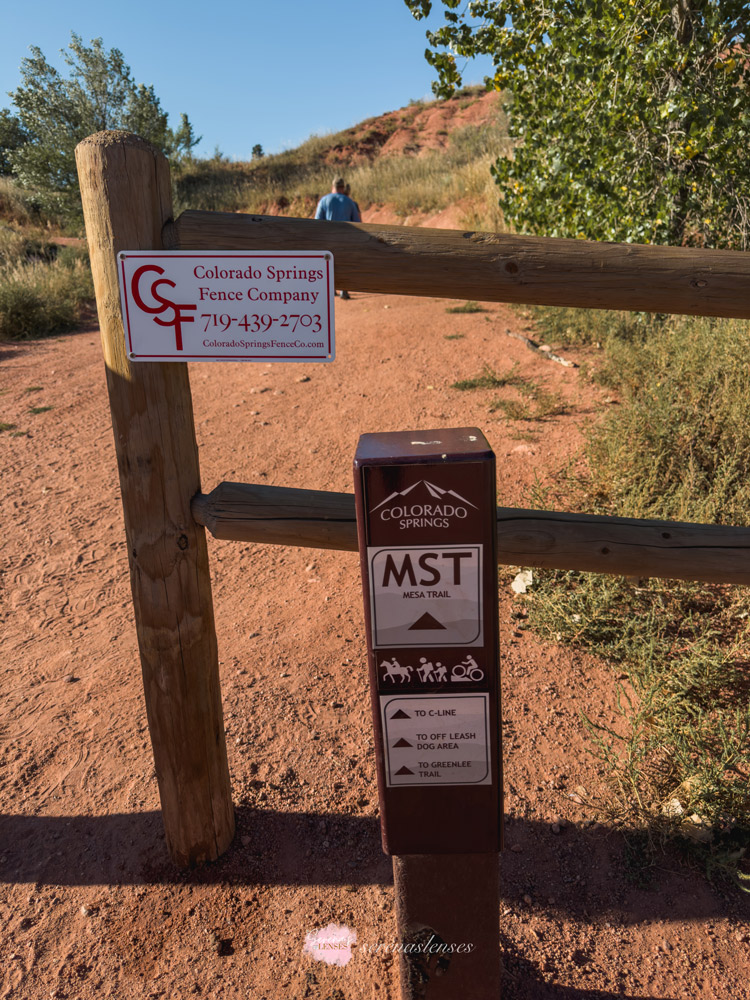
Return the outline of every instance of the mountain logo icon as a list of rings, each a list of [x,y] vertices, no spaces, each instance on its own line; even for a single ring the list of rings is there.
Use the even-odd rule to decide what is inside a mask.
[[[395,491],[371,509],[371,514],[400,499],[409,501],[408,505],[399,505],[397,516],[417,516],[434,514],[445,516],[455,512],[455,502],[477,509],[475,505],[453,490],[447,490],[425,480],[421,480],[399,491]]]

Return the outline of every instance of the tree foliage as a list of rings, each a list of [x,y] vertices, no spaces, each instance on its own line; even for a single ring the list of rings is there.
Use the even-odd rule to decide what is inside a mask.
[[[121,52],[117,48],[106,51],[101,38],[94,39],[88,47],[74,32],[70,45],[63,55],[70,72],[65,76],[51,65],[38,47],[32,47],[30,56],[23,59],[21,66],[22,84],[11,95],[16,112],[0,111],[0,170],[7,169],[25,186],[57,197],[61,205],[77,206],[79,201],[74,149],[83,138],[100,130],[119,128],[134,132],[161,150],[175,163],[189,156],[198,140],[185,113],[177,130],[172,130],[152,86],[136,84]]]
[[[18,118],[7,109],[1,109],[0,114],[0,175],[8,175],[12,173],[11,154],[21,146],[28,141],[28,137]]]
[[[517,0],[469,2],[459,14],[459,0],[442,0],[446,24],[428,35],[427,59],[440,75],[433,89],[438,96],[449,97],[461,82],[458,59],[489,53],[496,71],[486,84],[507,94],[511,133],[516,142],[513,158],[498,160],[493,169],[506,219],[520,231],[549,235],[624,241],[746,248],[750,240],[750,160],[746,152],[750,135],[750,52],[745,47],[750,19],[750,4],[732,0]],[[404,0],[417,19],[431,13],[432,0]]]

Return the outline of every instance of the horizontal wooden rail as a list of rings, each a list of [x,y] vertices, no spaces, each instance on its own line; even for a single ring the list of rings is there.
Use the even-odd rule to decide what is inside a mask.
[[[526,567],[572,569],[630,576],[682,579],[719,583],[750,584],[750,528],[731,527],[504,508],[497,509],[499,563]],[[356,551],[357,545],[354,496],[350,494],[224,482],[207,495],[199,494],[192,499],[193,518],[220,539]]]
[[[347,223],[223,213],[188,211],[164,227],[164,247],[177,250],[328,250],[334,254],[336,287],[351,290],[531,304],[540,304],[742,318],[750,318],[750,254],[734,251],[598,242],[452,230]]]

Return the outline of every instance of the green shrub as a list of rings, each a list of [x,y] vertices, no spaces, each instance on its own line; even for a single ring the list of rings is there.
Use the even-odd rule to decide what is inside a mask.
[[[57,257],[53,262],[14,263],[0,268],[0,340],[26,340],[72,329],[80,320],[82,308],[94,299],[92,276],[85,252],[62,247]]]
[[[599,378],[622,394],[622,405],[608,415],[591,440],[589,448],[593,477],[605,486],[605,503],[625,516],[653,517],[727,524],[747,524],[750,519],[750,419],[750,370],[746,358],[750,322],[686,317],[669,317],[651,328],[650,335],[635,349],[627,341],[611,338]]]
[[[5,269],[18,264],[45,262],[50,262],[56,259],[59,251],[58,245],[48,239],[41,233],[31,229],[17,229],[6,226],[0,221],[0,269]]]
[[[588,367],[594,378],[620,396],[620,405],[612,407],[589,437],[587,448],[591,476],[589,501],[599,510],[621,515],[741,525],[750,522],[750,480],[747,475],[750,459],[750,421],[745,417],[750,403],[750,368],[745,358],[750,325],[747,321],[549,308],[532,310],[537,323],[547,338],[566,344],[597,344],[603,348],[600,358]]]
[[[31,215],[27,197],[11,178],[0,175],[0,219],[22,225],[30,223]]]
[[[459,380],[452,384],[452,388],[464,391],[479,389],[498,388],[513,385],[517,386],[522,384],[524,380],[522,376],[518,374],[519,365],[516,361],[507,372],[499,375],[489,366],[485,363],[480,374],[471,378]]]
[[[479,303],[473,300],[467,300],[464,304],[457,306],[447,307],[445,311],[450,314],[470,314],[484,312],[485,310]]]
[[[732,872],[750,845],[750,713],[747,702],[749,641],[747,596],[739,589],[670,581],[629,582],[619,577],[549,570],[536,575],[536,589],[529,603],[534,630],[544,636],[593,651],[609,661],[616,676],[621,720],[612,727],[597,725],[584,717],[596,755],[609,771],[611,797],[598,803],[605,814],[628,827],[647,831],[652,843],[674,837],[701,854],[710,871]]]
[[[709,872],[737,872],[743,853],[750,849],[750,712],[747,695],[750,682],[750,602],[745,589],[665,580],[639,581],[579,572],[541,571],[528,602],[532,627],[546,636],[592,650],[606,658],[629,684],[618,686],[622,721],[610,729],[587,723],[595,752],[610,771],[612,798],[602,806],[626,825],[644,830],[652,841],[670,836],[700,852]],[[543,309],[534,313],[542,330],[569,343],[599,343],[604,347],[592,374],[621,399],[591,431],[586,447],[587,471],[582,479],[569,479],[566,507],[625,516],[743,525],[750,523],[750,419],[750,371],[745,353],[750,325],[743,321]]]
[[[651,314],[619,311],[593,310],[568,307],[541,307],[526,307],[524,314],[533,317],[536,326],[549,341],[556,341],[562,346],[600,345],[605,347],[611,339],[622,340],[634,345],[642,343],[651,333],[660,329],[664,319]]]

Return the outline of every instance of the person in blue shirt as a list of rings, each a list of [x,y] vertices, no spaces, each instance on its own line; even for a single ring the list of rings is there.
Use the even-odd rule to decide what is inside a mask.
[[[318,203],[315,215],[316,220],[361,222],[361,216],[357,204],[346,195],[346,181],[339,177],[334,179],[331,192],[320,199]],[[350,299],[349,291],[343,290],[340,295],[342,299]]]
[[[346,184],[344,178],[335,178],[331,193],[326,195],[319,200],[315,215],[316,220],[361,222],[361,217],[356,203],[345,194]]]

